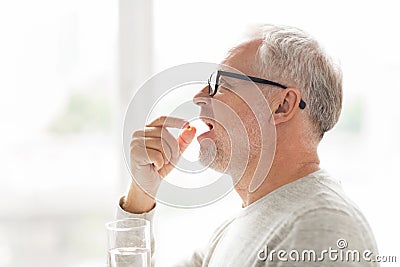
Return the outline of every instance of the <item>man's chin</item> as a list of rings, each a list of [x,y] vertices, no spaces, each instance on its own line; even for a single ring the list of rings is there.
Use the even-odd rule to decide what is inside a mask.
[[[199,159],[200,164],[201,164],[205,167],[207,167],[215,171],[223,173],[226,171],[226,166],[224,166],[223,161],[217,156],[213,153],[209,151],[208,151],[205,153],[200,152]]]
[[[213,168],[212,167],[214,161],[214,158],[209,156],[210,155],[205,155],[201,153],[200,152],[199,159],[200,164],[204,166],[205,167]]]

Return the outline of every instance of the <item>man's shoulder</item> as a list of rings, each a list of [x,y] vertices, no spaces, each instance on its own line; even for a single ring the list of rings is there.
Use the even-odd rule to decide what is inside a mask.
[[[304,190],[303,198],[293,202],[289,210],[288,211],[286,220],[294,225],[306,222],[308,226],[315,229],[322,228],[326,229],[328,225],[337,228],[355,228],[353,227],[369,228],[367,221],[359,207],[351,200],[341,187],[340,181],[333,178],[324,171],[321,171],[318,175],[305,178],[302,185],[299,186],[300,190]]]
[[[321,171],[318,175],[309,177],[302,186],[304,193],[302,201],[295,202],[289,215],[292,219],[297,221],[306,218],[311,217],[323,221],[329,218],[335,221],[340,220],[348,220],[354,222],[354,223],[367,221],[360,209],[343,190],[339,180],[332,178],[326,171]],[[308,189],[304,190],[305,186]]]
[[[359,207],[344,193],[339,181],[333,178],[325,171],[321,170],[287,185],[283,188],[275,193],[274,202],[266,201],[254,212],[253,217],[255,223],[255,231],[273,233],[274,237],[282,238],[290,233],[295,234],[296,231],[307,233],[311,236],[326,235],[332,234],[338,236],[342,235],[345,236],[351,235],[362,236],[373,236],[367,221]]]
[[[346,195],[341,186],[340,181],[333,178],[324,170],[320,170],[307,176],[285,185],[266,196],[252,210],[253,215],[266,220],[275,219],[289,221],[296,220],[301,217],[311,213],[318,217],[327,213],[336,214],[345,214],[351,217],[362,217],[362,213],[356,204]]]
[[[374,237],[367,220],[359,208],[343,191],[339,181],[332,178],[326,175],[318,175],[320,176],[305,178],[311,180],[305,180],[298,186],[297,190],[303,190],[302,199],[293,199],[293,202],[286,211],[285,216],[281,216],[281,222],[273,238],[278,242],[286,242],[300,244],[313,244],[319,247],[323,247],[327,245],[335,245],[337,240],[342,239],[346,240],[353,246],[358,248],[363,247],[370,249],[376,249]]]

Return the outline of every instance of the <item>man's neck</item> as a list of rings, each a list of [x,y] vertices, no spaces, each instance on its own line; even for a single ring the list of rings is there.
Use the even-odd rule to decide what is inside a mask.
[[[288,151],[285,149],[280,149],[275,155],[274,159],[269,172],[258,189],[253,192],[249,192],[248,186],[251,181],[254,174],[254,168],[250,168],[246,171],[241,180],[243,181],[247,181],[246,186],[239,182],[235,187],[236,190],[242,199],[243,201],[243,206],[247,206],[280,187],[303,177],[318,170],[319,170],[319,159],[316,150],[311,150],[307,151],[303,150],[294,153],[293,148]]]

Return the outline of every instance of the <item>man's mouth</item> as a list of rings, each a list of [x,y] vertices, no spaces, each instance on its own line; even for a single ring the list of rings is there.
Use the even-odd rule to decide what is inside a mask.
[[[216,122],[212,119],[208,117],[204,117],[200,119],[207,125],[207,126],[209,130],[209,131],[213,130],[214,126]]]
[[[211,122],[206,122],[206,124],[209,128],[210,132],[213,128],[213,124],[209,123]]]
[[[202,118],[201,120],[206,124],[208,128],[208,131],[206,130],[207,128],[205,127],[204,127],[206,131],[199,135],[198,136],[197,138],[198,140],[199,141],[204,138],[210,138],[212,133],[213,133],[214,126],[215,122],[208,118]]]

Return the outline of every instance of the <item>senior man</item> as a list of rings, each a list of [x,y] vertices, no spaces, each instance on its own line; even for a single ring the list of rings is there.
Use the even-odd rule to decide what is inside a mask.
[[[340,69],[334,64],[314,39],[299,29],[285,26],[264,25],[257,28],[252,37],[231,49],[221,65],[232,69],[221,68],[209,79],[209,84],[194,97],[194,103],[201,108],[201,115],[210,127],[210,131],[198,137],[200,144],[200,161],[218,171],[229,174],[234,181],[235,189],[243,201],[243,209],[239,214],[219,227],[211,238],[207,247],[194,252],[192,256],[177,266],[379,266],[372,260],[377,251],[373,234],[366,220],[360,211],[343,192],[340,183],[319,167],[317,148],[325,133],[335,125],[340,115],[342,103],[342,77]],[[156,208],[154,197],[161,181],[173,168],[174,164],[170,160],[174,154],[179,156],[194,139],[195,129],[186,127],[177,139],[172,138],[165,128],[182,126],[186,122],[177,118],[160,117],[132,135],[130,164],[134,179],[127,195],[121,199],[118,214],[118,218],[139,217],[151,220]],[[238,127],[242,123],[248,135],[238,137],[247,140],[249,154],[244,170],[239,170],[237,165],[229,162],[246,160],[233,152],[229,131]],[[234,90],[257,84],[270,111],[264,117],[264,121],[258,122],[255,115],[266,110],[248,103]],[[263,147],[261,128],[273,124],[277,143],[274,151],[268,151],[269,146]],[[223,123],[216,119],[218,111],[212,103],[218,103],[228,107],[238,116],[239,120],[230,119]],[[261,166],[268,170],[254,189],[250,189],[256,170]],[[274,156],[263,158],[259,155],[264,151]],[[169,146],[168,154],[162,147]],[[203,140],[211,140],[215,145]],[[240,142],[233,146],[241,146]]]

